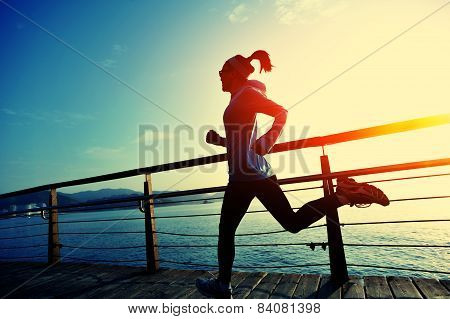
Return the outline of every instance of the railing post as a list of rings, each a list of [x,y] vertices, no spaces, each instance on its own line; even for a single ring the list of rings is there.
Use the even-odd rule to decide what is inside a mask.
[[[145,222],[146,250],[147,268],[147,272],[151,273],[155,273],[159,268],[159,254],[157,246],[156,248],[157,242],[156,229],[155,225],[154,212],[154,201],[152,197],[148,200],[144,200]],[[151,174],[145,174],[144,191],[144,196],[148,196],[152,194],[152,189]]]
[[[341,284],[349,280],[348,275],[345,254],[340,226],[340,223],[337,209],[331,209],[326,212],[327,229],[329,253],[330,265],[331,278],[335,283]],[[327,154],[320,157],[321,163],[322,174],[329,174],[331,171]],[[324,195],[330,195],[334,192],[332,179],[323,179],[323,185]]]
[[[49,209],[49,215],[48,222],[49,220],[48,237],[48,264],[52,264],[56,263],[60,261],[60,248],[61,246],[59,241],[58,220],[58,212],[57,208]],[[57,206],[57,193],[56,188],[51,188],[49,195],[49,206]]]

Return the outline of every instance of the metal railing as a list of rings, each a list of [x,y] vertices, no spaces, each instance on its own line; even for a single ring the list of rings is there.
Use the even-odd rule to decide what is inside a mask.
[[[48,252],[46,256],[50,265],[61,260],[61,247],[84,249],[105,249],[105,247],[80,247],[65,245],[59,241],[59,235],[99,234],[94,232],[59,232],[59,225],[74,222],[81,223],[135,220],[144,220],[145,231],[106,231],[101,234],[145,233],[145,245],[107,247],[107,249],[125,249],[146,248],[146,258],[130,260],[92,260],[68,256],[67,258],[75,260],[100,262],[145,261],[149,273],[158,271],[160,262],[197,266],[217,267],[215,265],[191,263],[159,258],[159,248],[190,248],[215,247],[215,245],[158,245],[157,234],[177,236],[198,237],[217,237],[217,234],[175,233],[156,230],[155,219],[178,218],[191,218],[220,215],[219,213],[164,216],[155,216],[155,206],[200,201],[205,199],[184,199],[163,203],[156,203],[155,200],[165,198],[177,198],[192,195],[221,192],[225,190],[226,186],[220,186],[152,194],[152,174],[160,172],[226,161],[226,154],[215,155],[86,178],[44,185],[7,193],[0,195],[0,199],[42,191],[49,191],[48,207],[11,212],[0,215],[0,219],[14,218],[26,213],[39,212],[46,222],[23,225],[0,227],[0,230],[48,225],[48,232],[24,236],[0,237],[0,240],[9,240],[48,236]],[[434,222],[448,222],[450,219],[412,220],[378,222],[340,223],[337,209],[326,212],[326,224],[314,225],[307,228],[327,227],[328,242],[316,243],[274,243],[240,244],[235,246],[307,246],[313,249],[320,247],[329,251],[329,264],[282,265],[258,267],[259,268],[278,268],[320,266],[329,265],[332,279],[340,283],[348,280],[347,266],[389,268],[394,269],[433,272],[425,269],[420,270],[401,267],[347,264],[345,256],[344,246],[384,247],[413,247],[450,248],[446,245],[403,245],[343,243],[341,231],[342,226],[397,223]],[[440,115],[400,122],[336,134],[276,144],[270,153],[281,152],[311,147],[323,147],[333,144],[441,125],[450,124],[450,114]],[[115,180],[144,174],[144,195],[110,200],[103,200],[66,205],[58,205],[57,189],[65,187]],[[321,186],[308,187],[286,190],[284,192],[298,191],[323,188],[324,195],[333,194],[334,188],[333,179],[344,176],[358,176],[450,165],[450,158],[446,158],[388,165],[335,172],[331,172],[328,156],[324,154],[320,157],[322,173],[317,174],[287,178],[278,181],[280,185],[292,184],[316,181],[323,182]],[[72,221],[58,221],[58,213],[76,213],[95,210],[110,210],[114,208],[139,208],[145,217],[92,219]],[[442,176],[448,176],[450,173],[442,173],[368,181],[374,183]],[[450,198],[450,195],[391,199],[391,202],[415,200],[428,200],[442,198]],[[288,232],[285,230],[254,233],[236,234],[236,236],[252,236],[265,235]],[[46,245],[8,246],[2,250],[40,247]],[[268,212],[267,210],[255,210],[246,213],[253,214]],[[41,255],[23,257],[28,258],[45,257]],[[450,274],[450,272],[433,271],[437,273]],[[237,266],[241,268],[255,268],[250,266]],[[97,207],[105,204],[112,205],[108,207]],[[222,197],[213,197],[207,199],[222,199]]]

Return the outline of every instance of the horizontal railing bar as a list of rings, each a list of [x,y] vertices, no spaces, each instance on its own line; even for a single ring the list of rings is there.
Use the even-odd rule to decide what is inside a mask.
[[[211,213],[207,214],[196,214],[180,215],[158,216],[152,217],[152,219],[162,219],[181,218],[200,217],[219,216],[222,214],[220,213]],[[422,200],[435,199],[439,199],[450,198],[450,194],[446,196],[433,196],[427,197],[407,198],[393,199],[389,201],[392,202],[407,201],[414,200]],[[246,214],[250,214],[268,212],[267,208],[264,210],[260,210],[250,211],[246,212]],[[298,209],[302,207],[292,207],[293,211]]]
[[[271,153],[275,153],[304,148],[321,146],[345,142],[378,136],[397,133],[446,124],[450,124],[450,114],[442,114],[433,116],[398,122],[372,127],[323,136],[298,140],[277,144],[273,146]],[[0,198],[4,198],[57,188],[82,185],[119,179],[133,177],[145,174],[160,172],[226,161],[227,159],[226,153],[196,158],[142,168],[134,169],[91,177],[56,183],[48,184],[7,193],[0,194]]]
[[[425,245],[403,244],[366,244],[348,243],[344,243],[343,246],[363,247],[408,248],[450,248],[450,245]],[[319,248],[323,245],[329,246],[327,242],[301,242],[299,243],[270,243],[248,244],[235,244],[236,247],[245,247],[290,246],[310,246],[314,245]],[[79,249],[96,250],[100,249],[105,250],[119,250],[128,249],[145,248],[145,245],[124,246],[114,247],[95,247],[75,246],[63,244],[60,248],[68,248]],[[185,245],[181,244],[177,245],[166,245],[162,244],[154,246],[160,248],[217,248],[217,244],[198,244]],[[15,249],[30,248],[43,247],[48,245],[46,244],[41,244],[39,245],[4,247],[0,247],[0,250]]]
[[[450,198],[450,196],[448,195],[445,196],[435,196],[423,197],[407,198],[403,198],[390,200],[390,202],[410,201],[413,200],[424,200],[435,199],[439,199]]]
[[[316,147],[363,139],[368,138],[397,133],[436,126],[448,124],[450,123],[450,113],[432,116],[382,125],[361,129],[323,136],[292,141],[278,144],[273,146],[271,153],[280,152],[299,149],[303,148]]]
[[[362,244],[344,243],[343,246],[368,247],[381,247],[404,248],[450,248],[450,245],[427,245],[395,244]],[[310,243],[307,242],[303,243],[271,243],[249,244],[235,244],[236,247],[250,247],[283,246],[309,246],[314,245],[318,248],[321,248],[321,245],[324,245],[328,246],[328,243]],[[157,245],[154,247],[165,248],[217,248],[217,245],[199,244],[201,245]]]
[[[342,223],[340,224],[342,227],[347,226],[368,225],[389,224],[408,223],[428,222],[450,222],[450,219],[436,219],[434,220],[413,220],[393,221],[386,221],[370,222],[366,222],[346,223]]]
[[[368,247],[381,247],[404,248],[450,248],[450,245],[425,245],[403,244],[368,244],[348,243],[344,243],[343,246]],[[323,245],[329,246],[327,242],[302,242],[298,243],[270,243],[248,244],[235,244],[236,247],[255,247],[278,246],[308,246],[311,248],[312,245],[319,248]],[[117,250],[128,249],[145,248],[145,245],[126,246],[112,247],[88,247],[82,246],[62,245],[62,248],[84,249],[91,250],[99,249],[102,250]],[[159,244],[154,247],[163,248],[217,248],[217,244],[198,244],[184,245],[186,244],[169,245]],[[44,246],[46,245],[38,245],[34,246],[14,247],[4,247],[0,248],[0,249],[27,248]]]
[[[53,207],[37,208],[16,212],[12,212],[3,215],[7,216],[11,214],[22,214],[34,211],[39,211],[43,209],[47,210],[53,208],[59,209],[59,212],[64,214],[71,213],[78,213],[85,212],[89,213],[93,211],[92,209],[77,209],[63,210],[68,206],[55,206]],[[423,178],[436,177],[449,176],[450,173],[443,173],[441,174],[434,174],[414,176],[403,177],[382,179],[367,181],[366,183],[373,183],[388,182]],[[191,199],[176,201],[161,203],[154,203],[155,207],[163,205],[171,205],[179,203],[192,202],[204,201],[206,199],[200,198],[202,199]],[[318,189],[322,189],[323,186],[314,186],[312,187],[297,188],[284,190],[285,193],[290,192],[309,190]],[[116,208],[137,208],[136,205],[128,205],[126,206],[118,206],[99,208],[95,208],[95,211],[108,210]],[[96,202],[98,201],[87,204],[90,206],[102,204],[110,204],[112,201],[104,201]],[[207,200],[212,200],[223,199],[223,195],[222,197],[213,197],[207,198]],[[133,198],[126,198],[126,201],[136,201],[139,199]],[[148,197],[140,196],[136,198],[146,199]],[[425,197],[423,199],[431,199],[435,197]],[[47,223],[35,224],[38,225],[47,225]],[[26,227],[32,225],[25,225],[23,226],[16,226],[19,227]],[[254,212],[265,212],[266,210],[256,211]],[[118,201],[122,204],[123,200],[113,200]],[[2,218],[2,215],[0,215],[0,220],[8,218]],[[76,205],[72,205],[70,206],[80,207]],[[5,229],[10,227],[0,228],[1,229]],[[411,200],[409,199],[400,199],[403,200]],[[250,211],[246,213],[254,213]],[[161,217],[154,217],[157,218],[163,218]],[[336,187],[336,184],[332,185]],[[212,214],[213,216],[218,214]],[[203,216],[209,216],[208,214]],[[416,198],[421,199],[423,198]]]
[[[424,245],[404,244],[362,244],[348,243],[344,243],[344,246],[368,247],[383,247],[404,248],[450,248],[450,246],[448,245]]]
[[[360,176],[391,172],[426,168],[440,166],[450,165],[450,158],[442,158],[440,159],[430,160],[388,165],[381,166],[369,168],[357,169],[335,172],[328,174],[318,174],[299,177],[287,178],[278,181],[280,185],[304,182],[308,182],[326,179],[334,179],[340,177]]]
[[[443,173],[439,174],[432,174],[415,176],[403,177],[395,178],[383,179],[367,181],[366,183],[374,183],[385,182],[398,181],[414,179],[426,178],[435,177],[450,176],[450,173]]]
[[[450,158],[439,159],[397,164],[387,165],[375,167],[350,170],[335,172],[328,174],[316,174],[304,176],[288,178],[278,180],[279,185],[298,183],[317,181],[320,181],[324,179],[332,179],[347,176],[358,176],[375,174],[399,171],[426,168],[440,166],[450,165]],[[43,208],[36,208],[25,210],[1,214],[0,216],[7,216],[15,214],[22,214],[28,212],[34,212],[53,209],[62,209],[93,206],[107,204],[128,202],[151,199],[166,198],[203,194],[207,193],[225,191],[226,186],[218,186],[214,187],[210,187],[190,190],[167,192],[158,194],[153,194],[149,196],[133,196],[120,199],[96,201],[69,205],[54,206],[50,206]]]
[[[130,197],[117,199],[86,202],[82,202],[77,204],[66,205],[50,206],[30,209],[1,214],[0,216],[7,216],[17,214],[23,214],[29,212],[33,212],[48,211],[52,209],[58,209],[62,212],[67,214],[73,212],[69,209],[74,208],[89,207],[107,204],[121,203],[137,201],[147,199],[150,197],[140,196],[132,196]],[[107,210],[107,208],[101,208],[98,210]],[[111,208],[109,209],[120,208],[116,206]],[[129,208],[129,206],[124,206],[124,208]],[[86,208],[85,211],[89,211]],[[76,211],[80,213],[80,210]],[[137,202],[136,205],[137,207]]]
[[[367,222],[345,223],[340,223],[341,227],[347,226],[368,225],[387,224],[404,223],[427,222],[450,222],[450,219],[437,219],[433,220],[413,220],[391,221]],[[159,231],[155,231],[154,233],[166,235],[180,236],[195,237],[218,237],[218,234],[194,234],[178,233]],[[268,235],[286,232],[288,231],[283,229],[284,230],[273,231],[254,233],[249,233],[235,234],[235,236],[247,236],[264,235]],[[315,228],[324,227],[327,225],[325,224],[318,225],[310,226],[302,230],[307,230]]]
[[[49,184],[39,186],[2,194],[0,194],[0,199],[3,198],[48,190],[56,187],[57,189],[66,187],[83,185],[114,180],[138,176],[146,174],[159,172],[207,164],[225,161],[226,159],[226,154],[218,154],[220,155],[215,155],[177,162],[144,168],[133,169],[131,170],[113,173],[69,181]]]

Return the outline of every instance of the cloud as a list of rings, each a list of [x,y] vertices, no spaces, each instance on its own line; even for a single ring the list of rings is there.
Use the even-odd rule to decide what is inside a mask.
[[[112,48],[114,54],[119,56],[124,54],[128,51],[128,47],[125,45],[118,44],[114,44]]]
[[[108,58],[106,59],[102,61],[101,60],[101,65],[106,68],[115,68],[117,65],[117,60],[112,59]]]
[[[14,111],[10,109],[6,108],[1,108],[2,112],[8,115],[15,115],[18,114]]]
[[[94,120],[93,116],[89,114],[85,114],[74,112],[69,112],[56,110],[50,111],[33,111],[25,109],[17,110],[12,110],[8,108],[1,108],[0,110],[5,114],[9,115],[17,119],[39,121],[43,121],[60,124],[62,123],[67,124],[71,126],[79,122],[83,121]],[[15,122],[18,123],[25,124],[25,122]]]
[[[232,10],[232,11],[228,16],[229,21],[234,24],[237,23],[245,23],[248,19],[249,18],[247,14],[248,13],[248,9],[246,5],[247,4],[241,3]]]
[[[111,148],[98,146],[94,146],[86,149],[82,152],[83,154],[93,158],[102,159],[107,159],[114,156],[120,155],[124,150],[125,149],[121,147],[117,148]]]
[[[346,7],[346,3],[342,0],[331,1],[321,0],[275,0],[276,12],[276,17],[280,23],[289,25],[294,24],[303,24],[312,23],[321,17],[332,17],[341,11]]]
[[[128,47],[125,45],[116,43],[112,45],[111,50],[110,56],[106,58],[99,62],[104,68],[116,68],[118,64],[118,58],[123,55],[128,51]]]
[[[93,120],[95,119],[94,116],[93,116],[89,114],[76,113],[70,112],[64,112],[63,114],[67,117],[71,119],[78,120]]]

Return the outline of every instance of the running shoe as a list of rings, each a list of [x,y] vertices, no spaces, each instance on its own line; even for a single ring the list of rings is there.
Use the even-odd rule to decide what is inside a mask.
[[[369,206],[373,203],[379,204],[383,206],[388,206],[390,202],[387,196],[378,188],[372,185],[365,183],[359,183],[351,178],[343,177],[337,179],[337,186],[336,193],[345,196],[350,202],[350,206],[355,206],[359,208],[364,208]]]
[[[232,299],[232,291],[231,284],[227,285],[222,283],[216,278],[207,278],[209,279],[198,278],[196,281],[196,286],[199,292],[205,296],[214,298],[219,299]]]

